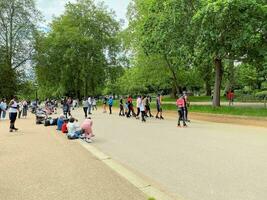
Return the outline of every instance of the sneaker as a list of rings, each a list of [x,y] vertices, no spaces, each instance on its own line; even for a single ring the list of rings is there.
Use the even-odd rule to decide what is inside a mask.
[[[92,143],[92,140],[90,138],[86,138],[85,141],[88,143]]]
[[[13,128],[13,130],[18,131],[18,129],[17,128]]]
[[[10,129],[9,132],[13,132],[13,129]]]
[[[164,120],[164,119],[161,115],[160,119]]]
[[[159,119],[159,117],[157,116],[154,118]]]

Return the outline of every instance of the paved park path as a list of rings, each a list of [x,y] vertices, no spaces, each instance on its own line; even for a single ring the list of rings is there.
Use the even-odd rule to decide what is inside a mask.
[[[17,127],[21,129],[16,133],[8,133],[8,121],[0,121],[0,200],[125,200],[129,199],[134,200],[143,200],[148,199],[139,190],[100,161],[94,157],[76,141],[69,141],[62,135],[56,132],[54,127],[47,128],[42,125],[38,126],[34,124],[34,118],[30,119],[24,119],[18,120]]]
[[[94,122],[94,128],[96,136],[96,140],[92,145],[113,158],[157,183],[164,190],[173,195],[182,196],[184,200],[267,200],[267,129],[264,128],[197,121],[193,120],[188,129],[176,128],[176,119],[172,118],[162,121],[151,119],[146,124],[134,119],[128,119],[115,115],[104,114],[99,111],[92,115]],[[74,111],[74,115],[83,118],[82,111]]]

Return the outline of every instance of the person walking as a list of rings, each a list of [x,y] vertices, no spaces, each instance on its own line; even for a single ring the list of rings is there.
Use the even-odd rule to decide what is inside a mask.
[[[140,108],[142,101],[141,96],[138,96],[136,101],[136,105],[137,109],[136,119],[139,119],[140,109]]]
[[[162,115],[162,95],[160,94],[159,93],[156,99],[156,104],[157,110],[156,119],[164,119]],[[159,115],[161,116],[158,116]]]
[[[22,101],[19,101],[18,106],[18,112],[19,110],[18,116],[19,120],[21,118],[22,110]]]
[[[109,112],[111,112],[108,114],[112,114],[112,113],[113,99],[111,95],[108,101],[109,108]]]
[[[17,117],[17,113],[19,108],[18,109],[18,105],[16,97],[15,97],[10,101],[9,106],[9,110],[10,126],[10,132],[16,131],[19,129],[15,128],[15,122]]]
[[[82,100],[84,115],[85,113],[85,118],[87,118],[88,107],[89,107],[88,101],[86,97],[84,97],[83,102]]]
[[[145,103],[146,115],[148,117],[153,117],[152,113],[151,112],[150,105],[151,101],[151,97],[149,96],[148,95],[145,99]]]
[[[22,103],[22,117],[26,118],[27,116],[28,105],[26,100],[25,99]]]
[[[88,102],[88,114],[91,115],[92,114],[91,110],[92,112],[92,99],[89,95]]]
[[[107,102],[108,100],[106,96],[103,98],[103,113],[104,113],[108,112],[106,110]]]
[[[97,105],[96,98],[93,97],[92,102],[92,108],[93,110],[97,110]]]
[[[120,103],[119,108],[120,106],[119,116],[125,116],[124,112],[124,108],[123,97],[120,98]]]
[[[184,110],[185,114],[185,120],[186,122],[190,122],[190,120],[188,118],[188,110],[189,104],[190,106],[189,99],[187,94],[188,93],[184,91],[183,94],[183,98],[185,102],[185,112]]]
[[[178,113],[179,117],[178,118],[178,122],[177,127],[181,127],[180,122],[183,121],[183,127],[187,127],[185,120],[185,102],[184,97],[182,94],[178,100],[177,98],[176,104],[178,109]]]
[[[6,116],[7,106],[6,99],[3,99],[0,105],[0,109],[1,111],[0,115],[0,119],[4,119],[5,121]]]
[[[132,112],[133,117],[136,117],[136,115],[133,108],[132,98],[130,95],[127,100],[128,106],[128,112],[127,117],[129,118],[131,115]]]
[[[146,115],[145,110],[145,103],[146,101],[145,96],[143,96],[139,99],[142,100],[140,102],[139,109],[140,107],[141,117],[142,122],[146,122],[145,115]]]

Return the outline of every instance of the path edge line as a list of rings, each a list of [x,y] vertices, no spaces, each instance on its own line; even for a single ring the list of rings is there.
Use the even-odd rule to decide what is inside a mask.
[[[136,174],[112,159],[110,156],[108,156],[102,152],[92,145],[89,144],[79,139],[79,143],[88,151],[95,157],[105,164],[107,166],[124,178],[133,185],[139,190],[145,194],[148,198],[151,197],[155,198],[157,200],[183,200],[182,198],[176,199],[170,196],[151,184],[147,181],[137,175]]]

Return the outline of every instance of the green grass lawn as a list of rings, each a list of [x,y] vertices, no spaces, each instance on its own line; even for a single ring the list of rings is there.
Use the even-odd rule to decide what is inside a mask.
[[[262,108],[244,107],[235,107],[223,106],[216,108],[213,107],[208,105],[191,105],[189,108],[189,112],[205,113],[218,114],[229,115],[240,116],[244,116],[263,117],[267,117],[267,109]],[[163,110],[172,111],[176,111],[177,109],[175,105],[176,104],[164,104],[163,106]],[[118,101],[114,101],[114,107],[119,107],[119,103]],[[155,109],[156,107],[155,103],[151,103],[151,109]]]

